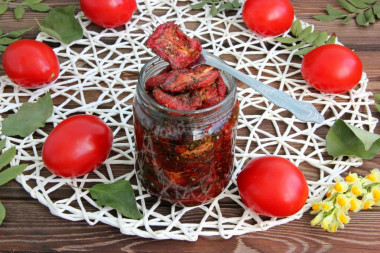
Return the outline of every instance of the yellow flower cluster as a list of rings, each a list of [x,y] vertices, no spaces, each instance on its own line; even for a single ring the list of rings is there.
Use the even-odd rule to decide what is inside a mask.
[[[335,179],[335,184],[331,186],[326,195],[326,199],[321,201],[312,203],[312,209],[311,214],[317,214],[311,222],[311,226],[320,225],[324,229],[330,232],[336,232],[338,228],[344,228],[344,225],[350,221],[350,217],[348,215],[348,211],[358,212],[360,210],[365,210],[371,208],[374,206],[380,206],[380,173],[379,169],[373,169],[370,174],[364,177],[360,177],[355,173],[349,173],[349,175],[345,177],[345,180]]]

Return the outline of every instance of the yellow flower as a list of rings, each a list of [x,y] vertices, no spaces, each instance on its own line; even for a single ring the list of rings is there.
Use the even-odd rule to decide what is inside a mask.
[[[373,169],[370,174],[365,178],[369,179],[372,182],[380,182],[380,171],[377,169]]]
[[[343,193],[347,191],[348,187],[347,183],[343,181],[337,181],[335,185],[334,186],[334,190],[339,193]]]
[[[361,196],[361,195],[366,193],[365,189],[363,187],[361,182],[356,182],[352,184],[351,189],[351,193],[356,196]]]
[[[336,211],[336,216],[338,221],[339,227],[343,228],[344,226],[344,224],[348,223],[350,221],[350,217],[346,213],[342,211],[338,211],[337,213]]]
[[[333,207],[333,203],[329,201],[330,202],[323,202],[321,203],[321,207],[323,211],[330,211]]]
[[[375,202],[378,202],[376,201],[380,200],[380,186],[376,186],[372,188],[372,194]]]
[[[361,210],[362,205],[362,201],[361,201],[356,198],[351,198],[350,202],[350,206],[349,210],[355,212],[357,212]]]
[[[364,202],[363,205],[363,210],[371,209],[374,204],[375,204],[373,200],[368,200]]]
[[[326,230],[329,232],[336,232],[337,230],[337,226],[338,228],[337,224],[333,224]]]
[[[368,193],[364,195],[362,199],[362,209],[365,210],[372,208],[373,205],[375,205],[375,200],[374,202],[373,194],[369,193]]]
[[[345,177],[345,179],[346,181],[351,183],[354,182],[359,181],[359,177],[358,177],[357,173],[352,173],[350,172],[348,176]]]
[[[346,211],[350,208],[350,202],[346,195],[344,194],[339,194],[336,199],[336,205],[337,207],[342,209]]]

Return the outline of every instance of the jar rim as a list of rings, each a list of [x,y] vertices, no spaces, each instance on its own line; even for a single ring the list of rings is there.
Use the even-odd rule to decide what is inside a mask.
[[[189,111],[172,109],[164,106],[160,104],[156,101],[152,97],[148,95],[143,84],[144,82],[143,77],[144,79],[144,74],[149,67],[155,63],[160,61],[164,61],[159,56],[155,56],[146,63],[142,68],[139,74],[138,79],[137,88],[137,93],[142,96],[141,98],[155,107],[161,111],[164,112],[166,116],[171,116],[176,118],[181,117],[192,117],[204,114],[209,114],[221,107],[222,107],[229,103],[232,99],[234,104],[237,101],[235,96],[236,92],[236,81],[234,77],[227,73],[222,71],[223,74],[230,77],[229,79],[231,80],[230,85],[228,88],[229,92],[223,100],[216,104],[212,106],[202,109]],[[207,53],[207,55],[216,59],[224,63],[226,63],[218,57],[214,55]],[[175,115],[182,115],[180,116],[173,116]]]

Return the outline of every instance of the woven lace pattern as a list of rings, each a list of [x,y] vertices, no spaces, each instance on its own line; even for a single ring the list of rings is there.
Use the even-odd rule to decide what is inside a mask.
[[[267,229],[300,218],[310,207],[311,201],[321,198],[334,178],[350,168],[360,166],[363,160],[353,157],[339,158],[333,161],[326,153],[325,134],[336,119],[343,118],[353,125],[373,132],[377,122],[372,116],[369,106],[374,102],[369,98],[372,94],[366,91],[368,80],[364,72],[359,85],[348,93],[333,95],[320,93],[305,83],[300,74],[301,58],[284,49],[271,37],[259,37],[246,28],[241,18],[241,9],[234,15],[221,12],[215,17],[209,16],[209,10],[194,11],[189,8],[189,1],[161,0],[138,0],[138,10],[126,25],[115,29],[104,29],[97,33],[92,23],[80,12],[77,17],[84,30],[84,37],[67,46],[41,32],[36,39],[48,43],[54,43],[54,50],[60,59],[60,77],[47,87],[31,90],[16,86],[6,77],[1,77],[0,106],[1,115],[15,113],[24,101],[34,102],[49,90],[55,104],[53,114],[46,127],[25,138],[7,137],[7,147],[16,146],[18,151],[13,164],[28,163],[27,170],[16,179],[30,195],[48,208],[55,215],[71,221],[85,220],[90,225],[100,222],[119,228],[122,234],[159,239],[196,240],[200,236],[218,235],[224,238]],[[223,59],[231,66],[286,92],[296,99],[308,101],[314,104],[326,119],[322,124],[300,122],[285,110],[274,105],[251,88],[240,85],[238,93],[241,109],[239,117],[236,153],[234,164],[236,168],[230,183],[223,193],[209,204],[188,208],[168,204],[150,196],[137,181],[134,169],[134,140],[132,104],[139,71],[146,62],[155,55],[144,45],[149,34],[160,24],[169,21],[176,22],[187,35],[198,38],[205,49]],[[247,209],[242,202],[237,191],[236,176],[250,159],[265,155],[277,155],[287,158],[305,172],[310,191],[306,206],[295,215],[282,218],[265,218]],[[83,177],[70,179],[54,176],[45,168],[41,158],[42,145],[52,129],[64,119],[75,114],[90,114],[98,116],[113,129],[114,141],[111,154],[99,169]],[[142,220],[127,219],[108,207],[97,206],[85,189],[97,183],[110,183],[118,180],[129,180],[133,185],[139,208],[144,215]],[[224,203],[234,204],[234,213],[222,207]],[[125,167],[125,169],[115,173],[115,167]],[[57,198],[63,191],[67,198]]]

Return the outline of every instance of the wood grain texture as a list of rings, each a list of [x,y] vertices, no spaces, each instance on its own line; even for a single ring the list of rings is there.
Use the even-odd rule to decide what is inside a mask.
[[[84,222],[73,222],[62,219],[51,214],[48,209],[29,196],[17,182],[13,181],[0,188],[0,198],[7,210],[7,215],[3,224],[0,228],[0,252],[82,252],[86,251],[95,252],[242,252],[330,252],[334,251],[345,252],[377,252],[380,247],[380,207],[350,215],[352,219],[346,227],[333,234],[324,231],[318,227],[312,227],[308,224],[313,217],[307,213],[300,219],[268,230],[264,232],[252,233],[225,240],[218,237],[201,237],[195,242],[176,241],[172,240],[160,241],[121,234],[118,229],[102,224],[91,226]],[[315,20],[311,16],[323,13],[328,3],[334,6],[338,6],[337,1],[319,0],[292,0],[296,16],[304,21],[315,25],[318,30],[337,34],[339,41],[355,51],[362,60],[365,72],[370,80],[368,90],[380,94],[380,23],[364,28],[358,27],[352,22],[347,25],[342,25],[338,22],[323,23]],[[5,31],[29,27],[34,24],[34,29],[24,36],[33,39],[37,35],[38,31],[35,19],[42,20],[45,14],[27,11],[25,18],[20,21],[15,21],[10,13],[0,16],[0,27]],[[372,160],[366,162],[359,168],[353,168],[354,172],[364,174],[380,165],[380,154]],[[79,0],[48,0],[43,1],[51,6],[66,6],[75,3],[79,12]],[[380,117],[379,113],[371,106],[373,116]],[[380,135],[379,127],[374,131]]]

